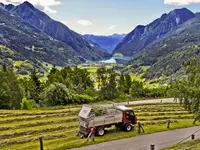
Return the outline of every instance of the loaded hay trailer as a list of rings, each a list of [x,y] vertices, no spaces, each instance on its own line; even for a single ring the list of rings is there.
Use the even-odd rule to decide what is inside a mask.
[[[97,135],[102,136],[105,134],[105,128],[108,128],[114,125],[119,128],[123,129],[123,130],[128,132],[132,130],[132,125],[137,123],[137,118],[132,108],[130,108],[123,106],[114,106],[114,108],[108,108],[110,109],[105,108],[98,112],[99,113],[95,112],[95,108],[91,107],[93,106],[83,105],[79,113],[79,130],[78,135],[80,135],[82,137],[86,137],[90,134],[91,130],[94,130]]]

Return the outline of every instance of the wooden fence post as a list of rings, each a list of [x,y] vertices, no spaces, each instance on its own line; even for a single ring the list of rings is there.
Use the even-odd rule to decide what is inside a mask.
[[[194,126],[196,123],[197,119],[195,118],[193,122]]]
[[[150,150],[155,150],[155,146],[156,145],[152,144],[151,143]]]
[[[141,133],[141,128],[144,134],[144,132],[145,132],[140,122],[138,122],[138,133]]]
[[[43,138],[41,137],[39,137],[40,145],[40,150],[44,150],[43,143]]]
[[[167,127],[169,130],[170,126],[171,121],[169,119],[167,122]]]
[[[141,132],[140,127],[141,125],[139,121],[138,124],[138,132],[140,135]]]
[[[193,135],[195,134],[191,135],[191,140],[194,140],[195,139],[195,135]]]
[[[86,141],[87,143],[90,137],[91,137],[93,142],[94,142],[95,138],[95,129],[93,128],[91,128],[91,131],[88,136]]]

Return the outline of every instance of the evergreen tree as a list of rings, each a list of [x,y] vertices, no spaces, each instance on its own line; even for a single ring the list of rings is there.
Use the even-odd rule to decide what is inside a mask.
[[[106,99],[108,100],[116,98],[118,94],[117,87],[117,74],[114,70],[113,72],[113,69],[109,69],[111,70],[107,70],[106,77],[108,78],[105,78],[105,75],[102,81],[102,84],[100,92],[100,98],[102,99]]]
[[[37,74],[37,72],[35,68],[34,69],[31,73],[29,83],[30,95],[30,99],[32,99],[36,101],[36,103],[40,104],[39,103],[39,95],[42,89],[41,88],[41,83]]]
[[[53,75],[55,75],[57,70],[55,64],[52,69],[51,67],[51,69],[49,73],[48,78],[49,78]]]
[[[22,91],[20,87],[19,83],[17,79],[17,77],[14,72],[13,72],[8,69],[7,69],[3,71],[0,70],[0,103],[0,109],[18,109],[20,108],[20,104],[23,96],[22,93]]]
[[[125,89],[126,85],[125,84],[125,78],[123,74],[121,74],[119,81],[118,88],[119,90],[122,94],[125,93]]]
[[[7,67],[5,61],[4,62],[2,67],[4,72],[8,71],[7,70]]]
[[[131,96],[135,98],[142,97],[144,97],[144,90],[142,82],[141,82],[134,80],[132,83],[132,85],[130,91]]]
[[[126,74],[125,77],[125,93],[128,94],[129,94],[129,91],[131,87],[132,83],[131,76],[128,74]]]

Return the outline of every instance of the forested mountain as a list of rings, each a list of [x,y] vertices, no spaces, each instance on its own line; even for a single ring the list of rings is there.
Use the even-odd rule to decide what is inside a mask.
[[[102,59],[105,55],[106,56],[110,55],[101,49],[96,49],[93,47],[80,35],[71,30],[63,24],[52,19],[43,12],[37,9],[31,4],[29,2],[25,2],[17,6],[0,4],[0,39],[1,65],[5,60],[10,65],[14,65],[18,66],[21,64],[25,64],[25,70],[28,70],[34,66],[43,71],[47,68],[49,64],[62,66],[79,64],[89,60],[93,61]]]
[[[146,72],[143,76],[149,79],[156,78],[160,78],[164,76],[167,76],[171,78],[176,77],[180,74],[181,69],[183,62],[185,62],[190,58],[200,54],[200,16],[198,16],[183,24],[176,29],[170,32],[164,37],[148,46],[147,48],[143,49],[141,53],[131,61],[132,68],[133,68],[139,72],[142,72],[142,68],[148,68]]]
[[[18,67],[23,64],[23,67],[19,69],[26,69],[23,71],[21,70],[20,73],[24,73],[34,67],[34,66],[40,70],[43,71],[48,68],[48,65],[51,64],[61,66],[72,64],[77,64],[81,63],[86,60],[81,56],[69,46],[63,42],[54,39],[38,29],[26,22],[22,20],[19,17],[11,15],[10,13],[0,8],[0,62],[2,65],[5,61],[9,66],[13,66]]]
[[[189,10],[185,8],[181,9],[176,9],[167,14],[163,14],[162,16],[146,26],[140,25],[138,26],[124,38],[122,42],[117,45],[117,46],[113,53],[120,53],[126,56],[134,56],[138,54],[141,50],[145,48],[150,44],[160,39],[164,36],[169,32],[175,29],[182,24],[196,16],[194,13]]]
[[[94,42],[95,43],[96,43],[101,47],[110,53],[112,53],[115,48],[122,40],[126,35],[124,34],[114,34],[109,36],[97,35],[86,34],[85,36],[84,34],[84,37]]]
[[[31,4],[29,2],[25,2],[15,7],[5,7],[5,9],[9,11],[12,14],[20,16],[21,18],[37,28],[52,37],[60,41],[64,42],[73,48],[75,51],[86,59],[91,60],[96,60],[101,59],[103,56],[108,55],[103,51],[101,51],[97,50],[90,45],[82,36],[71,30],[65,25],[60,22],[56,21],[52,19],[47,15],[43,12],[37,9]]]

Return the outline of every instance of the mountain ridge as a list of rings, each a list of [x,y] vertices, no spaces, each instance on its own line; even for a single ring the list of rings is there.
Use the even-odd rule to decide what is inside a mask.
[[[139,73],[144,72],[143,77],[149,79],[162,78],[164,77],[169,79],[173,78],[175,79],[181,76],[183,72],[182,67],[182,63],[186,62],[187,61],[194,56],[199,55],[200,55],[200,16],[196,16],[196,17],[189,20],[184,23],[174,30],[170,32],[165,36],[159,40],[151,44],[144,49],[142,51],[139,55],[134,57],[128,64],[132,66],[131,67],[135,72]],[[144,67],[148,68],[145,72],[143,69]]]
[[[149,24],[145,26],[144,25],[140,25],[138,26],[125,37],[122,41],[122,42],[117,45],[115,51],[114,49],[113,54],[116,53],[120,53],[126,56],[133,56],[137,55],[140,51],[148,46],[148,45],[157,40],[163,36],[164,36],[169,32],[175,29],[180,25],[189,20],[197,16],[191,11],[186,8],[181,8],[183,9],[176,9],[172,11],[167,14],[166,13],[162,15],[161,16],[161,17],[155,20]]]
[[[12,8],[5,7],[9,5],[5,5],[4,9],[8,11],[12,14],[17,15],[30,24],[34,26],[40,30],[44,32],[53,38],[54,38],[60,41],[64,42],[73,48],[78,54],[82,56],[86,59],[94,61],[97,60],[101,59],[103,57],[108,55],[107,53],[103,51],[97,50],[90,46],[90,45],[86,40],[85,41],[81,35],[73,31],[67,27],[67,26],[60,22],[52,19],[47,15],[43,12],[34,7],[31,3],[30,3],[26,1],[25,2]]]
[[[116,33],[112,35],[99,35],[87,34],[83,35],[85,38],[90,40],[91,41],[92,41],[97,44],[105,50],[109,52],[109,53],[113,53],[112,52],[115,48],[120,41],[121,43],[121,41],[125,36],[127,34],[116,34]]]
[[[86,60],[82,57],[75,51],[69,46],[65,43],[54,39],[45,33],[24,21],[19,17],[13,15],[1,8],[0,9],[0,55],[0,64],[6,63],[10,68],[15,68],[17,73],[24,74],[28,74],[28,72],[34,68],[36,68],[42,73],[46,72],[49,68],[49,64],[59,66],[66,66],[84,63]],[[19,66],[23,63],[22,67]]]

